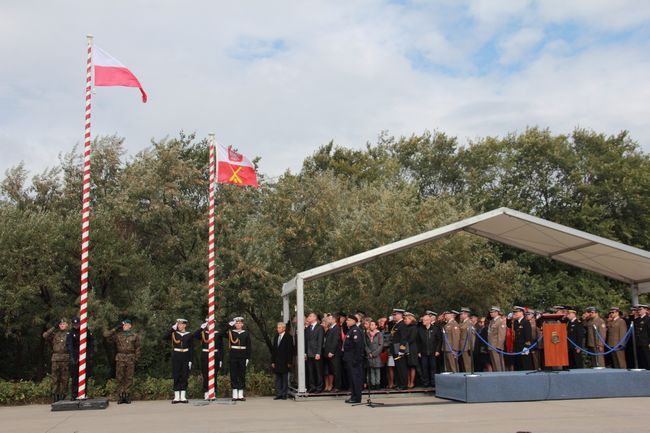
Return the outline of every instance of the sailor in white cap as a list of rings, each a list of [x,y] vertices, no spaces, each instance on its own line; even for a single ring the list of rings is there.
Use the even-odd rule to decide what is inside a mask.
[[[229,323],[230,327],[226,333],[228,340],[230,375],[231,380],[232,396],[232,401],[245,401],[244,393],[245,385],[246,368],[249,362],[251,351],[251,340],[249,332],[243,329],[244,317],[236,317]]]
[[[171,340],[172,346],[172,369],[174,398],[171,404],[184,403],[188,403],[186,395],[189,373],[192,364],[193,342],[193,335],[186,328],[188,321],[180,317],[173,326],[168,330],[164,336],[164,340]]]

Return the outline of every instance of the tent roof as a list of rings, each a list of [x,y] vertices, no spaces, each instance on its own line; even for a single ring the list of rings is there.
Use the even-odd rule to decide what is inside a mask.
[[[312,280],[350,268],[436,239],[443,236],[460,231],[464,231],[603,275],[630,284],[638,284],[639,293],[650,292],[650,252],[555,223],[507,208],[501,208],[476,216],[345,258],[300,273],[295,276],[305,281]],[[296,288],[294,279],[283,285],[283,295],[290,293]]]

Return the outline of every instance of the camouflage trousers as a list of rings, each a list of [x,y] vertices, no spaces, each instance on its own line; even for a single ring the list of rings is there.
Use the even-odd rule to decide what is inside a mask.
[[[52,384],[54,394],[65,394],[67,390],[68,385],[69,373],[69,364],[68,360],[52,360],[51,370]]]
[[[118,393],[129,393],[131,386],[132,388],[135,366],[135,357],[133,356],[118,355],[116,358],[116,378],[118,385]]]

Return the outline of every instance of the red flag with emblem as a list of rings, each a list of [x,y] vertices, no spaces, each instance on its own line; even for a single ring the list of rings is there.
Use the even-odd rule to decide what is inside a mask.
[[[244,156],[230,146],[226,147],[222,144],[218,144],[219,151],[217,156],[218,164],[218,173],[217,182],[242,186],[248,186],[259,187],[255,169],[252,163]]]

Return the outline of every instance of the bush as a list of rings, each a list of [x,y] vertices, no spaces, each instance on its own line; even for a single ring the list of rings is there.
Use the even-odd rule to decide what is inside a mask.
[[[13,382],[0,380],[0,405],[42,404],[51,402],[51,381],[48,375],[42,382],[21,381]],[[173,395],[172,386],[172,379],[151,377],[136,377],[131,393],[132,400],[156,400],[171,399]],[[269,374],[257,371],[249,370],[247,374],[247,396],[263,396],[274,395],[274,380]],[[88,383],[88,397],[105,397],[115,401],[117,395],[117,383],[113,378],[102,384],[95,384],[91,377]],[[188,386],[188,398],[203,398],[202,383],[202,376],[194,374],[190,376]],[[230,397],[230,379],[228,375],[218,375],[217,380],[217,397]]]

